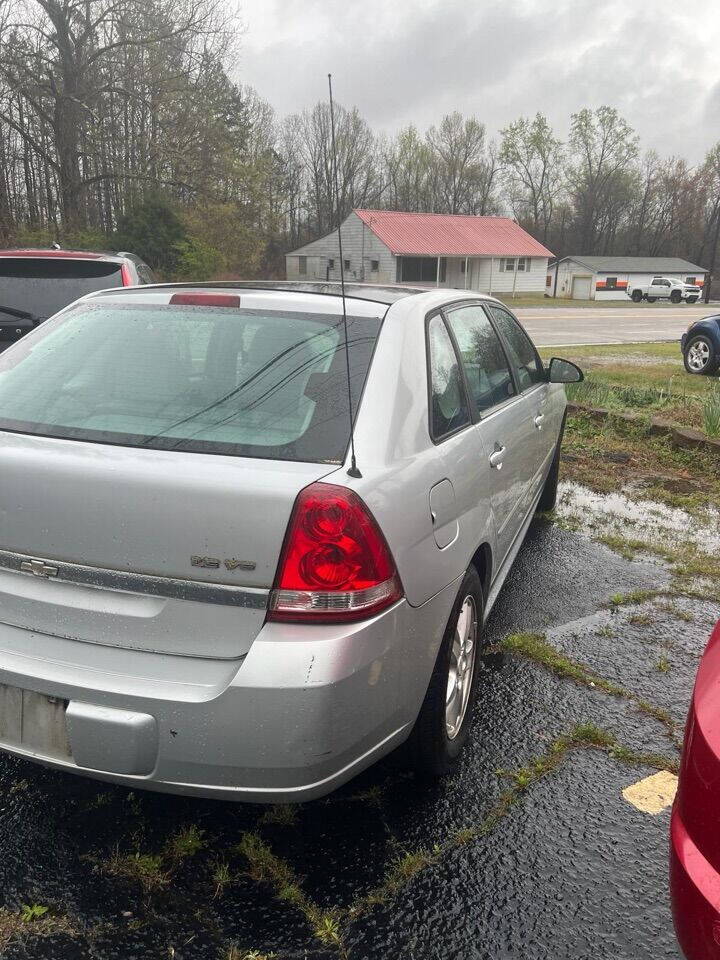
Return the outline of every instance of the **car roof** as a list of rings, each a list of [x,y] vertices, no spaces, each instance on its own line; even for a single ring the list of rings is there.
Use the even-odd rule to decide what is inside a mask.
[[[332,281],[289,281],[267,280],[248,281],[240,280],[223,280],[145,285],[143,289],[147,291],[153,288],[181,290],[226,290],[230,289],[312,294],[325,296],[340,297],[342,292],[341,282]],[[388,285],[384,286],[352,282],[345,284],[345,293],[348,298],[363,300],[389,305],[407,297],[428,292],[427,288],[399,285]]]
[[[176,283],[148,284],[137,287],[128,287],[103,293],[102,296],[136,296],[140,294],[185,291],[241,290],[278,293],[298,293],[340,299],[342,292],[341,282],[327,281],[251,281],[229,280]],[[476,300],[481,299],[495,302],[495,297],[475,291],[455,289],[446,287],[397,285],[378,285],[352,282],[344,284],[347,299],[365,301],[389,306],[402,300],[422,296],[426,306],[436,306],[444,302],[466,298]]]
[[[65,259],[102,260],[121,263],[127,258],[127,254],[121,253],[57,249],[35,248],[19,248],[17,249],[0,249],[0,257],[9,258],[28,258],[32,259],[39,258]]]

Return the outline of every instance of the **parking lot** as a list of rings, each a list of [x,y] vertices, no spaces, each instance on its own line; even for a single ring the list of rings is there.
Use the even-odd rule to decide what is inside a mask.
[[[719,611],[714,568],[682,567],[677,558],[696,550],[692,517],[674,507],[616,493],[593,493],[573,481],[578,455],[571,431],[560,506],[553,516],[538,517],[490,618],[474,735],[457,777],[444,782],[423,782],[386,761],[325,800],[296,807],[267,808],[185,799],[123,789],[49,771],[4,755],[0,760],[3,798],[0,869],[3,893],[0,933],[6,958],[193,958],[213,960],[364,958],[655,958],[679,957],[670,919],[667,888],[668,807],[646,813],[624,798],[623,790],[661,770],[676,773],[685,712],[698,659]],[[705,548],[717,547],[718,515],[707,513]],[[633,549],[623,540],[632,529]]]

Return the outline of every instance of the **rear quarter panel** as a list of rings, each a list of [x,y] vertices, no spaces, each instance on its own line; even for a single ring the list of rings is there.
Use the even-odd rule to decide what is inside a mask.
[[[417,607],[463,574],[478,546],[487,539],[494,550],[494,528],[489,498],[476,495],[470,515],[459,518],[459,536],[443,550],[436,545],[430,514],[429,497],[431,486],[448,477],[455,485],[458,503],[464,502],[463,490],[457,488],[471,477],[471,451],[465,442],[467,430],[437,446],[431,441],[429,432],[425,325],[425,317],[430,308],[423,296],[398,302],[389,309],[379,337],[356,424],[355,439],[357,462],[363,478],[349,478],[345,468],[327,479],[351,486],[366,501],[390,545],[409,604]]]

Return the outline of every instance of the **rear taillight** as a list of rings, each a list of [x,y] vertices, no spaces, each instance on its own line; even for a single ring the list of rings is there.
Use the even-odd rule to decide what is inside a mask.
[[[402,589],[390,550],[376,522],[361,499],[347,488],[319,482],[301,491],[296,500],[283,547],[274,588],[271,594],[268,619],[276,621],[315,622],[342,622],[367,618],[390,606],[402,597]]]
[[[129,268],[127,264],[123,263],[121,266],[121,278],[123,287],[132,286],[133,284],[133,279]]]

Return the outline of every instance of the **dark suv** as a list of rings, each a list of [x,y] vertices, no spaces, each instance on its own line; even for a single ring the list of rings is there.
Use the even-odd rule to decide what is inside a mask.
[[[143,261],[131,253],[105,253],[51,249],[0,249],[0,341],[16,340],[44,320],[85,294],[107,288],[130,286],[154,282],[153,273]]]

